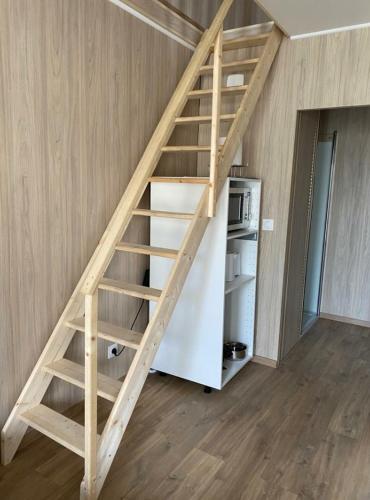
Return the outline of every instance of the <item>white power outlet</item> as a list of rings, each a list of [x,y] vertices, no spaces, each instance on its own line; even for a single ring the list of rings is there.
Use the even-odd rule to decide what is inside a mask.
[[[262,222],[262,230],[265,231],[273,231],[274,229],[274,220],[272,219],[263,219]]]
[[[112,358],[116,357],[114,353],[113,354],[114,349],[118,354],[118,346],[115,342],[115,344],[110,344],[108,347],[107,353],[107,357],[108,359],[112,359]]]

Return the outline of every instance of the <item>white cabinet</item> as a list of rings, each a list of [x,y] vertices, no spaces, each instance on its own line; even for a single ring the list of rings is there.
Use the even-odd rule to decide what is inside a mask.
[[[260,180],[228,178],[218,201],[216,217],[210,221],[203,239],[153,364],[154,369],[193,381],[209,387],[220,389],[252,358],[254,350],[254,332],[258,239],[261,185]],[[178,212],[194,212],[197,204],[204,189],[204,185],[180,183],[152,183],[151,188],[151,210]],[[249,230],[239,230],[228,233],[228,207],[229,191],[231,187],[249,186],[252,191],[252,218]],[[190,222],[186,220],[168,219],[151,217],[150,246],[178,249]],[[150,257],[150,287],[163,288],[174,261],[158,257]],[[223,345],[225,341],[238,341],[248,345],[248,356],[240,361],[223,360]],[[226,255],[228,251],[240,252],[241,266],[241,274],[231,282],[225,282]],[[155,303],[150,303],[150,314],[154,311]]]

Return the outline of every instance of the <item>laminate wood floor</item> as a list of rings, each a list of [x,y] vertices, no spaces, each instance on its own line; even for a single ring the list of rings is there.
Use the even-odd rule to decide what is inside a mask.
[[[278,370],[250,363],[222,392],[204,394],[201,387],[175,378],[150,375],[125,437],[113,465],[101,496],[101,500],[189,500],[195,499],[218,500],[233,499],[244,500],[366,500],[370,499],[370,330],[321,319],[294,349]],[[21,449],[11,465],[0,468],[0,499],[5,500],[77,499],[83,470],[82,459],[35,432],[27,434]],[[83,405],[77,405],[68,414],[80,422],[83,416]],[[103,420],[109,409],[109,404],[101,403],[99,419]]]

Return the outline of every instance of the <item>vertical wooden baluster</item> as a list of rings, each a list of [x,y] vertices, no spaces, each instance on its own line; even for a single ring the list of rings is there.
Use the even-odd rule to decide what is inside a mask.
[[[222,72],[223,39],[223,27],[222,25],[215,42],[214,51],[213,87],[212,102],[211,142],[210,165],[210,177],[208,215],[210,217],[214,217],[216,211],[217,187],[217,173],[219,153],[220,122],[221,102]]]
[[[97,334],[98,306],[98,290],[94,294],[85,296],[85,474],[82,486],[81,497],[87,500],[93,500],[97,498],[96,486],[97,464]]]

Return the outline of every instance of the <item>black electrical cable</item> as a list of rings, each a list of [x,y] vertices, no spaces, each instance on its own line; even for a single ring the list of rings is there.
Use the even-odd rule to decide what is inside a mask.
[[[137,320],[142,308],[144,304],[144,300],[146,299],[142,299],[140,306],[134,319],[131,325],[130,330],[132,330]],[[113,349],[112,352],[116,358],[117,357],[120,356],[125,349],[125,346],[123,346],[120,352],[117,353],[116,349]]]

